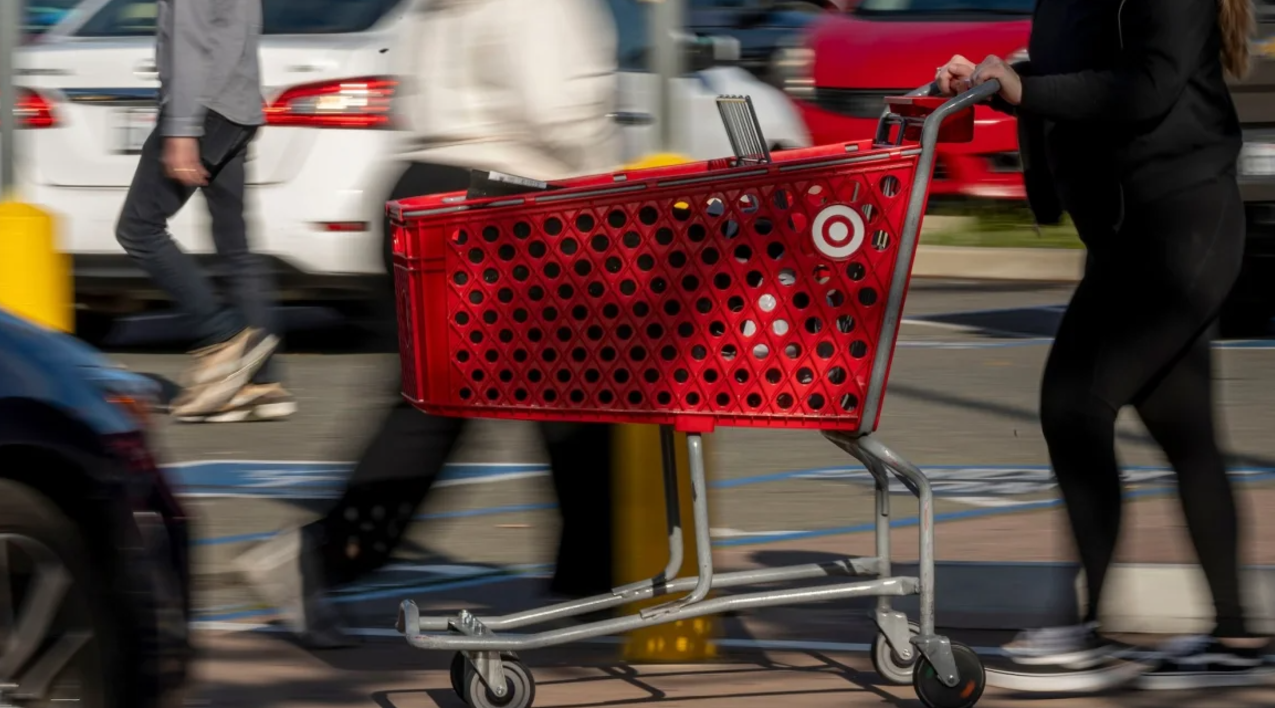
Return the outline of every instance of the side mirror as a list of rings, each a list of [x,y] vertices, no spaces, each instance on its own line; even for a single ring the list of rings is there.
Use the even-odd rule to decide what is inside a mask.
[[[737,38],[726,36],[686,36],[683,41],[687,54],[687,69],[693,73],[724,64],[731,64],[740,61],[742,55],[740,42]]]

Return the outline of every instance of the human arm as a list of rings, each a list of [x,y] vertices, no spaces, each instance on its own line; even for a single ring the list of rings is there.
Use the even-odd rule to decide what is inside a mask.
[[[207,3],[178,1],[169,5],[173,16],[170,53],[172,64],[161,126],[163,137],[163,163],[168,177],[189,186],[200,186],[206,183],[208,174],[200,159],[199,139],[203,134],[205,108],[202,103],[207,74],[203,39],[206,23]]]
[[[1080,122],[1112,121],[1139,122],[1158,118],[1170,110],[1197,68],[1203,51],[1218,22],[1215,0],[1125,0],[1118,16],[1123,50],[1115,66],[1107,69],[1058,74],[1021,76],[1001,60],[990,56],[971,77],[975,85],[994,78],[1002,81],[1001,97],[1020,109],[1050,120]]]

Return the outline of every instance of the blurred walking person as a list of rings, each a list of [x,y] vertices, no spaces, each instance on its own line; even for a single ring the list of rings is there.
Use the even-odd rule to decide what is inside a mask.
[[[1212,634],[1168,645],[1139,685],[1150,689],[1248,685],[1272,679],[1275,669],[1264,658],[1268,640],[1252,632],[1241,599],[1238,520],[1235,498],[1215,433],[1210,348],[1218,314],[1240,271],[1246,224],[1235,168],[1243,137],[1224,75],[1244,77],[1255,19],[1251,0],[1126,0],[1119,2],[1040,0],[1036,6],[1027,62],[1013,65],[991,56],[977,66],[958,56],[939,71],[939,83],[949,93],[993,79],[1000,80],[999,105],[1019,116],[1032,207],[1052,222],[1066,209],[1089,253],[1089,264],[1061,322],[1044,373],[1041,397],[1041,425],[1085,573],[1088,609],[1079,626],[1027,631],[1004,649],[1016,662],[1084,673],[1130,651],[1099,633],[1099,609],[1120,529],[1123,491],[1115,447],[1116,415],[1126,406],[1133,406],[1175,470],[1185,519],[1212,595],[1216,619]]]
[[[400,88],[404,141],[402,171],[388,196],[392,199],[468,189],[472,167],[543,181],[610,170],[618,163],[617,136],[610,116],[617,88],[615,24],[602,0],[435,0],[420,4],[400,75],[409,77]],[[387,563],[467,425],[463,420],[425,415],[401,400],[391,410],[358,463],[339,501],[319,521],[284,533],[241,557],[237,564],[251,585],[282,612],[283,618],[303,642],[313,648],[346,646],[351,641],[329,601],[330,588],[357,580]],[[552,592],[577,597],[611,591],[610,429],[604,425],[542,425],[563,521]],[[393,311],[392,281],[386,283],[383,306]]]
[[[161,85],[158,124],[145,143],[115,231],[119,244],[172,299],[191,324],[198,340],[194,361],[181,382],[184,389],[171,406],[172,415],[184,422],[229,422],[287,417],[295,410],[295,401],[281,385],[271,357],[279,343],[272,321],[273,283],[264,261],[250,250],[245,219],[245,164],[249,143],[264,120],[258,56],[262,19],[261,0],[221,0],[214,2],[158,1],[156,57]],[[194,259],[182,251],[168,231],[168,222],[198,190],[203,193],[210,213],[213,242],[231,282],[235,306],[223,303]]]

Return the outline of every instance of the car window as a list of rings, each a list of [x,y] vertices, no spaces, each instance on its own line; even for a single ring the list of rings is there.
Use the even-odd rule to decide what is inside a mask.
[[[267,35],[308,34],[336,34],[366,31],[403,0],[263,0],[263,33]],[[156,0],[112,0],[81,27],[75,34],[84,37],[112,37],[149,36],[154,34],[156,23]]]
[[[80,0],[28,0],[24,4],[23,33],[29,35],[37,35],[43,33],[63,19],[69,11],[79,4]]]
[[[647,59],[649,38],[647,19],[648,4],[634,0],[607,0],[616,23],[617,33],[617,63],[621,71],[648,71]]]
[[[909,14],[922,15],[946,14],[1031,15],[1035,5],[1035,0],[860,0],[854,11],[859,14],[870,15],[905,15]]]

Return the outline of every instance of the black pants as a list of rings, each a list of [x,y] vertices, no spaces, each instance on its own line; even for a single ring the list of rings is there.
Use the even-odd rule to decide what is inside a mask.
[[[1042,427],[1087,578],[1089,607],[1087,621],[1096,619],[1104,582],[1117,543],[1122,511],[1122,487],[1115,451],[1116,413],[1132,404],[1177,473],[1183,513],[1214,598],[1217,636],[1244,637],[1246,630],[1238,579],[1238,529],[1236,505],[1214,430],[1210,342],[1218,312],[1239,274],[1245,228],[1242,204],[1234,177],[1228,176],[1146,204],[1119,204],[1119,209],[1100,209],[1081,203],[1067,205],[1090,252],[1089,265],[1063,319],[1044,372],[1041,403]]]
[[[402,538],[411,519],[433,485],[465,427],[464,420],[426,415],[402,401],[392,408],[357,465],[338,503],[309,529],[318,542],[328,582],[342,585],[384,566]],[[610,592],[612,584],[611,433],[609,426],[552,424],[539,426],[546,440],[562,521],[553,591],[577,596]],[[448,166],[413,164],[405,172],[392,192],[391,199],[467,189],[469,171]],[[393,309],[393,293],[387,286],[381,308]],[[401,390],[396,376],[395,394]]]
[[[229,280],[235,306],[224,304],[195,260],[181,250],[168,231],[168,222],[189,200],[196,190],[167,177],[162,160],[164,138],[160,132],[162,116],[143,146],[137,168],[116,228],[117,239],[131,258],[165,291],[190,321],[200,347],[227,341],[247,325],[278,331],[273,320],[274,284],[267,263],[249,248],[244,214],[245,196],[245,161],[247,148],[257,129],[236,124],[210,110],[205,118],[204,134],[199,140],[201,161],[209,174],[208,184],[200,188],[209,208],[214,245]],[[269,361],[253,380],[258,383],[278,382],[277,366]]]

